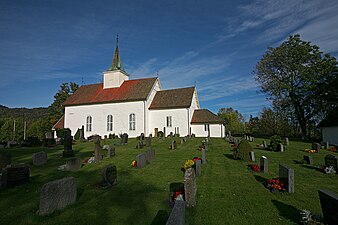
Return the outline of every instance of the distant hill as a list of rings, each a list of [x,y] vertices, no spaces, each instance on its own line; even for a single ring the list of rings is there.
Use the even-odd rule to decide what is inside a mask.
[[[0,118],[21,118],[26,117],[24,118],[34,120],[48,116],[49,112],[48,108],[46,107],[34,108],[28,109],[30,108],[9,108],[5,106],[1,105],[0,106]]]

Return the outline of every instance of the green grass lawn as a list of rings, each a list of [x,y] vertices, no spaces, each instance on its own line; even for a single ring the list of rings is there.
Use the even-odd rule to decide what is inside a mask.
[[[100,164],[87,164],[80,171],[74,172],[57,171],[57,167],[65,163],[66,159],[60,157],[63,150],[62,146],[53,148],[15,148],[0,151],[12,154],[12,163],[30,162],[31,175],[30,182],[24,185],[0,191],[0,224],[93,224],[97,225],[120,224],[145,224],[150,225],[159,210],[171,211],[168,205],[169,185],[174,182],[183,182],[183,175],[181,168],[186,160],[197,156],[201,157],[201,152],[196,149],[203,139],[195,138],[182,145],[180,143],[177,150],[167,150],[172,139],[161,140],[153,139],[152,143],[156,153],[156,160],[142,169],[135,169],[130,166],[137,154],[144,152],[148,149],[135,149],[136,139],[130,139],[128,145],[122,146],[116,146],[116,157],[105,159]],[[322,214],[317,190],[324,188],[338,193],[338,175],[321,173],[313,167],[298,164],[293,160],[302,160],[303,155],[311,155],[302,150],[311,147],[310,143],[291,141],[285,153],[265,151],[254,147],[257,162],[262,155],[267,156],[269,161],[269,174],[255,173],[248,170],[248,162],[233,160],[230,144],[222,139],[212,139],[207,156],[208,163],[202,166],[202,176],[197,178],[197,207],[186,210],[186,224],[192,225],[227,224],[299,224],[299,210],[307,209],[316,214]],[[78,195],[76,203],[63,210],[43,217],[36,214],[39,207],[39,196],[41,185],[66,176],[73,176],[77,178]],[[295,170],[295,194],[271,193],[262,185],[266,180],[278,176],[278,163],[284,163]],[[101,171],[107,164],[113,164],[117,166],[118,174],[118,185],[107,189],[98,189],[97,184],[101,179]],[[76,143],[73,147],[78,158],[84,159],[91,156],[94,148],[94,143]],[[47,164],[40,166],[32,166],[31,161],[32,154],[43,150],[47,152],[49,158]],[[324,164],[324,157],[329,151],[324,150],[312,154],[315,167]],[[101,141],[101,144],[113,144],[114,140]],[[262,142],[262,139],[256,139],[252,146]]]

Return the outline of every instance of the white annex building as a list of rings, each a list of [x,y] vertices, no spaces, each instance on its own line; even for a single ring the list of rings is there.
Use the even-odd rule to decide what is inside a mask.
[[[147,136],[151,134],[155,137],[160,130],[167,136],[170,132],[184,136],[194,134],[198,137],[224,137],[224,127],[223,120],[218,117],[207,109],[200,109],[196,88],[192,87],[168,90],[162,90],[159,78],[147,78],[130,80],[128,74],[123,68],[120,58],[118,47],[117,45],[111,67],[106,71],[103,72],[103,83],[94,84],[81,86],[78,90],[63,103],[65,107],[65,114],[53,128],[70,128],[73,134],[84,125],[84,134],[86,138],[92,135],[97,134],[102,136],[115,133],[116,134],[126,133],[131,137],[136,137],[143,133]]]

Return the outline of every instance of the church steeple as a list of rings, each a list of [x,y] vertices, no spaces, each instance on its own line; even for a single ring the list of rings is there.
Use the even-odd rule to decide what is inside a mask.
[[[116,47],[113,60],[111,65],[109,69],[103,72],[103,87],[104,89],[109,88],[116,88],[121,86],[124,81],[129,80],[129,76],[124,70],[120,57],[118,46],[118,37],[117,35],[116,43]]]
[[[118,40],[119,38],[117,34],[116,45],[116,47],[113,60],[112,61],[111,68],[110,66],[109,71],[120,70],[124,72],[124,70],[120,56],[119,50],[118,47]]]

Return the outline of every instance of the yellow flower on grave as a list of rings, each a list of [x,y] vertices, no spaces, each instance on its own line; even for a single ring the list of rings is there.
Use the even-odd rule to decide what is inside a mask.
[[[188,170],[187,169],[192,167],[193,165],[194,167],[195,162],[192,160],[187,160],[184,164],[184,170]]]
[[[135,160],[133,160],[131,164],[132,167],[136,168],[137,166],[137,161]]]

